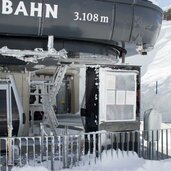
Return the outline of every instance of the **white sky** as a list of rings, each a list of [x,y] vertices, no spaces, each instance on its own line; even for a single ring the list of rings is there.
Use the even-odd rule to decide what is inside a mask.
[[[161,7],[161,8],[171,6],[171,0],[148,0],[150,1],[157,5]]]
[[[171,0],[156,0],[158,3],[160,7],[166,7],[171,5]]]

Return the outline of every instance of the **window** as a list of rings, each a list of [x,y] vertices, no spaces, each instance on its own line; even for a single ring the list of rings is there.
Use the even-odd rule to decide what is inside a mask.
[[[127,91],[125,90],[130,91],[134,91],[135,89],[135,80],[134,75],[124,75],[118,74],[120,75],[116,75],[116,89],[118,90],[120,90]]]
[[[134,112],[133,110],[134,106],[132,105],[107,105],[106,108],[107,108],[106,112],[107,110],[106,115],[106,120],[131,120],[134,116],[133,117]]]
[[[100,86],[99,97],[100,109],[99,107],[100,113],[100,121],[106,121],[110,122],[121,121],[132,121],[136,119],[136,73],[130,72],[131,73],[125,72],[116,72],[107,71],[103,69],[100,73],[99,79],[103,79],[100,81],[101,85]]]

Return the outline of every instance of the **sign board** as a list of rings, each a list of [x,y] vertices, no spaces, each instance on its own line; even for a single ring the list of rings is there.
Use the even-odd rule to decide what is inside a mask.
[[[119,0],[115,1],[99,0],[38,0],[28,0],[24,1],[20,0],[0,0],[0,35],[29,36],[47,37],[49,34],[59,38],[99,42],[104,42],[110,44],[110,45],[117,41],[133,42],[138,45],[142,44],[146,44],[146,47],[153,46],[159,34],[162,21],[162,10],[148,1],[142,1],[144,0],[137,1],[131,0],[127,1]]]
[[[34,1],[30,0],[25,1],[17,0],[0,0],[0,21],[1,25],[0,29],[0,33],[4,33],[34,35],[52,35],[59,37],[76,37],[83,38],[90,37],[94,39],[98,38],[103,39],[108,39],[111,37],[113,26],[113,5],[102,1],[96,1],[88,0],[84,1],[76,0],[72,0],[72,4],[70,0],[47,0],[43,1],[39,0]]]

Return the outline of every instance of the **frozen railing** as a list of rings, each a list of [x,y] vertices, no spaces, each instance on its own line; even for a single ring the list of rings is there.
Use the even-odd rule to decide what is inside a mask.
[[[101,132],[87,133],[76,135],[47,136],[33,137],[24,137],[4,138],[0,138],[0,170],[10,170],[11,167],[16,166],[21,167],[25,165],[38,166],[43,166],[51,170],[59,170],[63,168],[71,168],[77,166],[88,164],[88,165],[93,164],[102,159],[102,152],[111,155],[111,157],[116,157],[120,150],[123,155],[135,154],[134,151],[141,157],[145,159],[154,160],[159,160],[166,159],[171,157],[171,129],[167,129],[165,130],[139,131],[123,132],[107,132],[103,131]]]

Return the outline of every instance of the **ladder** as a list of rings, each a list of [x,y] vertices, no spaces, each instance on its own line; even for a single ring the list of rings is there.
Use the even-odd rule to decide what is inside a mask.
[[[56,115],[56,114],[53,107],[53,103],[55,100],[60,88],[68,66],[62,64],[57,66],[54,74],[52,79],[52,83],[49,88],[48,90],[46,86],[45,89],[46,87],[45,93],[45,97],[44,95],[43,101],[44,115],[43,122],[50,126],[51,130],[54,135],[57,135],[57,129],[56,129],[58,126],[58,121]]]

